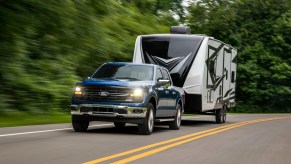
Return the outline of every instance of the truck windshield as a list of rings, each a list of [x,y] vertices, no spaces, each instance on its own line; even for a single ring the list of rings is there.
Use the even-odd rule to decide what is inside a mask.
[[[106,64],[99,68],[98,70],[92,77],[92,78],[101,79],[117,79],[115,80],[122,79],[136,81],[151,81],[153,78],[153,70],[154,70],[152,66],[135,65],[117,64]]]

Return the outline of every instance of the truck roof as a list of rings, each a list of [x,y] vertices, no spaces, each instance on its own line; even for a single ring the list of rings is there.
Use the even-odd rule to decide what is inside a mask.
[[[103,64],[119,64],[134,65],[138,65],[151,66],[165,68],[162,66],[154,64],[140,63],[125,62],[107,62]]]

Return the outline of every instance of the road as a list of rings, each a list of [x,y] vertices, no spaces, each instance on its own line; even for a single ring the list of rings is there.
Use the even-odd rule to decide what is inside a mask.
[[[183,117],[182,125],[181,129],[177,131],[168,129],[168,127],[162,124],[156,125],[153,134],[149,136],[137,135],[137,126],[133,125],[129,125],[122,129],[115,129],[112,123],[100,122],[96,122],[89,128],[88,132],[82,133],[78,133],[73,131],[70,124],[61,124],[0,128],[0,164],[17,164],[21,163],[28,164],[77,164],[84,163],[88,164],[100,162],[103,163],[132,163],[145,164],[149,163],[186,164],[250,164],[291,164],[291,114],[239,114],[237,115],[228,115],[228,122],[225,124],[214,124],[214,116],[201,116]]]

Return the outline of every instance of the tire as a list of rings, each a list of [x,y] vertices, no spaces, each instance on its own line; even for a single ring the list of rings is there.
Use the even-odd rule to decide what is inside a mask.
[[[179,104],[178,103],[176,107],[177,111],[174,121],[170,122],[169,123],[169,129],[174,130],[179,130],[181,125],[181,116],[182,118],[181,111],[181,105]]]
[[[124,128],[125,127],[126,123],[114,122],[115,128],[119,128],[117,129]]]
[[[89,125],[89,121],[84,121],[76,120],[72,120],[72,124],[73,128],[76,132],[83,132],[87,131]]]
[[[223,111],[222,116],[222,123],[225,123],[226,122],[227,112],[227,107],[225,106],[224,105],[223,109],[222,113]]]
[[[222,106],[224,107],[221,109],[216,110],[215,115],[217,125],[218,124],[225,123],[226,122],[226,118],[227,110],[226,106]]]
[[[139,133],[143,135],[150,135],[152,133],[154,125],[154,107],[152,103],[149,103],[147,107],[147,113],[146,118],[145,118],[143,123],[138,125]]]

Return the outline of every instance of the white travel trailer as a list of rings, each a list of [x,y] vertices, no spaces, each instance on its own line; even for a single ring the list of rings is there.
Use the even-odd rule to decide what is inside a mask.
[[[235,98],[237,66],[237,50],[231,46],[213,38],[205,35],[197,34],[199,35],[192,34],[189,27],[174,26],[170,28],[171,34],[162,34],[144,35],[138,36],[136,40],[134,53],[133,62],[138,63],[148,63],[157,64],[166,67],[170,72],[174,85],[183,88],[185,92],[185,96],[184,113],[202,113],[215,114],[217,123],[224,123],[226,120],[226,113],[227,109],[235,105]]]

